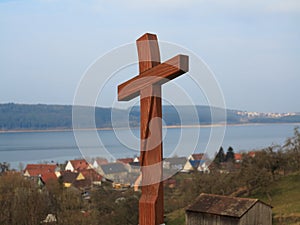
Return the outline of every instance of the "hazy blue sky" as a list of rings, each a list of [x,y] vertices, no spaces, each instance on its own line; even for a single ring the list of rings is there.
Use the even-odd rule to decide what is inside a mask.
[[[0,0],[0,102],[63,104],[72,104],[74,94],[81,77],[89,65],[98,57],[114,48],[135,40],[145,32],[152,32],[157,34],[160,40],[176,43],[193,51],[207,63],[214,73],[223,91],[228,108],[256,111],[272,111],[277,112],[300,111],[300,0],[294,0],[182,0],[128,0],[124,1],[108,0],[25,0]],[[109,92],[114,96],[116,86]],[[129,79],[135,74],[128,74]]]

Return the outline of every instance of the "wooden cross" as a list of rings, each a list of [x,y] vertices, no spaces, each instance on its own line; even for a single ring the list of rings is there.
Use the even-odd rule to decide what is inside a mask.
[[[182,55],[178,55],[170,59],[163,63],[160,63],[160,55],[158,43],[156,35],[147,33],[137,40],[137,46],[139,62],[139,70],[140,74],[118,86],[118,101],[128,101],[140,95],[140,136],[141,140],[140,147],[140,163],[142,175],[142,194],[139,203],[139,225],[159,225],[164,223],[164,205],[163,201],[162,166],[163,153],[162,138],[162,112],[161,85],[187,72],[188,70],[188,56]]]

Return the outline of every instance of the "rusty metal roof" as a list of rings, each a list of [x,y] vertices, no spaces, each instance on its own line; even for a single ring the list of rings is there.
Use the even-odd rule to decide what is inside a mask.
[[[222,196],[219,195],[207,194],[202,193],[196,200],[195,203],[194,203],[187,208],[186,211],[212,214],[225,216],[236,217],[240,218],[241,217],[255,204],[260,201],[257,199],[242,198]]]

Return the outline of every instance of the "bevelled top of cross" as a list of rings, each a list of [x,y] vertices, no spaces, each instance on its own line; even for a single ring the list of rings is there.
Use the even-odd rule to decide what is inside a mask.
[[[157,84],[161,85],[187,72],[188,70],[188,56],[184,55],[178,55],[160,64],[160,56],[157,38],[155,34],[146,33],[141,37],[137,40],[137,44],[139,59],[139,66],[140,74],[129,80],[123,83],[118,86],[118,101],[127,101],[132,99],[140,95],[140,91],[148,86]],[[149,77],[149,79],[146,78]]]

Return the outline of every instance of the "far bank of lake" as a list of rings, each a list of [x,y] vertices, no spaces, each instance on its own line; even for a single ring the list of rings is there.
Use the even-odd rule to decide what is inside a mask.
[[[19,161],[24,164],[48,161],[49,162],[63,162],[70,159],[82,157],[82,153],[87,157],[105,156],[112,161],[117,158],[132,157],[139,154],[139,129],[134,129],[130,131],[122,129],[116,131],[109,129],[102,129],[96,131],[86,130],[78,131],[81,136],[79,142],[81,148],[78,148],[74,134],[71,130],[63,130],[39,131],[33,130],[29,131],[5,132],[0,133],[0,162],[9,162],[14,168],[18,167]],[[293,136],[293,129],[300,124],[248,124],[240,125],[227,125],[224,139],[222,145],[225,150],[230,146],[234,147],[235,152],[246,151],[264,148],[276,144],[282,145],[287,138]],[[212,126],[192,126],[190,127],[174,127],[164,128],[164,157],[170,157],[176,155],[187,155],[194,152],[204,152],[209,139]],[[190,134],[199,133],[199,140],[194,140]],[[178,140],[180,140],[180,149],[176,152],[173,151],[178,147]],[[218,129],[218,125],[214,125],[213,128]],[[183,133],[186,138],[181,139]],[[216,151],[219,149],[211,150],[208,151]],[[192,144],[196,142],[196,147]],[[95,141],[95,133],[97,137]],[[101,140],[100,144],[98,136]]]

